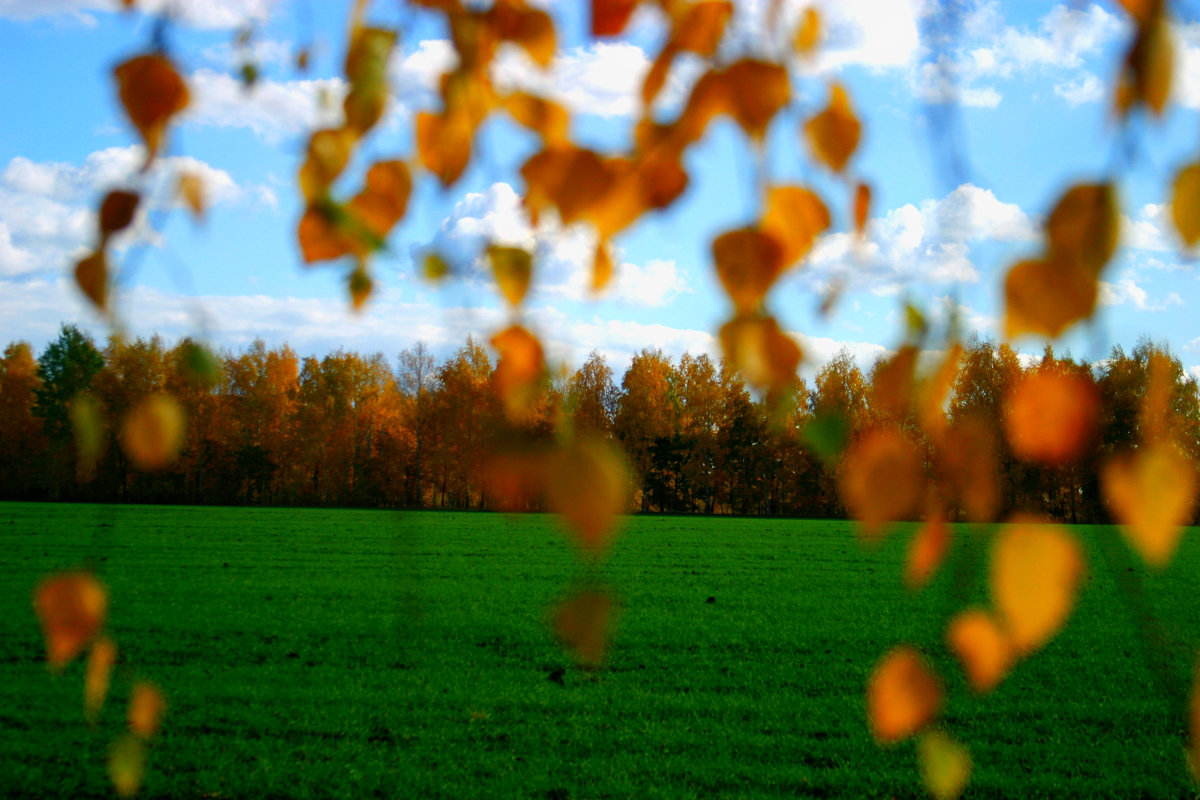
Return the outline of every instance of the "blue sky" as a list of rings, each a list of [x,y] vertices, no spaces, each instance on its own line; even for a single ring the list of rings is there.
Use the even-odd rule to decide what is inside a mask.
[[[1100,179],[1117,163],[1125,224],[1120,252],[1103,277],[1101,314],[1054,344],[1095,361],[1144,334],[1166,342],[1200,375],[1200,325],[1193,324],[1196,272],[1171,229],[1166,201],[1173,171],[1200,157],[1200,23],[1175,25],[1176,75],[1172,110],[1161,120],[1133,119],[1134,157],[1122,158],[1108,95],[1131,28],[1116,4],[961,1],[961,30],[952,43],[933,52],[920,31],[942,7],[914,0],[820,1],[828,32],[818,56],[795,70],[799,109],[777,118],[768,138],[768,174],[774,181],[812,184],[826,197],[836,224],[803,266],[785,276],[769,305],[801,341],[812,369],[845,345],[866,364],[898,341],[901,306],[907,298],[939,320],[956,301],[967,327],[995,336],[1002,313],[1000,290],[1007,265],[1037,253],[1039,222],[1068,183]],[[692,185],[676,207],[646,219],[618,239],[618,283],[600,300],[588,295],[591,234],[546,223],[533,230],[521,208],[519,166],[538,142],[503,119],[487,124],[481,142],[485,155],[448,191],[429,176],[419,177],[407,217],[375,264],[378,292],[363,314],[349,312],[342,267],[303,267],[293,236],[301,208],[293,179],[309,129],[336,121],[347,3],[279,0],[186,0],[168,42],[192,89],[193,105],[173,132],[166,156],[145,182],[151,207],[117,249],[122,274],[118,308],[134,334],[205,335],[214,345],[237,351],[256,338],[319,355],[341,347],[390,357],[421,338],[444,356],[471,334],[484,340],[509,320],[476,255],[488,240],[536,247],[535,288],[524,314],[557,359],[574,367],[595,347],[619,369],[642,347],[716,352],[712,333],[731,313],[711,271],[711,238],[756,216],[753,157],[730,122],[716,123],[687,159]],[[67,279],[74,259],[92,244],[93,209],[105,190],[135,182],[141,152],[116,103],[110,67],[149,46],[152,17],[115,13],[113,0],[0,0],[0,273],[0,339],[28,339],[39,351],[66,321],[103,336],[107,330]],[[627,40],[596,43],[586,36],[585,2],[546,3],[559,25],[562,51],[548,72],[540,71],[517,51],[502,53],[493,78],[503,86],[523,85],[568,105],[575,139],[603,149],[626,146],[639,109],[638,87],[666,27],[652,10],[639,11]],[[371,158],[411,156],[414,111],[438,106],[433,86],[454,59],[437,16],[378,1],[373,19],[409,29],[390,69],[395,100],[346,184],[353,187]],[[851,172],[873,184],[875,198],[865,246],[847,237],[849,189],[807,160],[797,132],[804,115],[821,108],[834,75],[847,86],[866,129]],[[203,175],[212,201],[208,220],[198,227],[171,199],[172,176],[181,168]],[[764,46],[761,20],[768,0],[739,0],[728,56]],[[966,161],[958,175],[945,170],[947,147],[934,142],[950,74],[960,99],[951,117]],[[255,24],[252,52],[263,77],[249,94],[238,84],[235,32],[246,18]],[[434,246],[458,268],[456,279],[434,287],[417,276],[413,261]],[[669,114],[698,74],[697,63],[682,59],[669,78],[661,112]],[[831,280],[847,287],[829,320],[816,311]],[[313,42],[313,70],[299,75],[292,66],[296,47]],[[809,2],[786,1],[784,17],[794,19]],[[1039,353],[1043,342],[1022,339],[1022,351]],[[143,9],[173,5],[142,0]]]

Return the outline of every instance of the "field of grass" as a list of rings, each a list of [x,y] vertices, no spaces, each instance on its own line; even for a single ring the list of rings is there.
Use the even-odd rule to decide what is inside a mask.
[[[949,562],[928,590],[914,596],[900,580],[908,528],[901,528],[878,549],[860,548],[849,525],[837,522],[676,518],[632,518],[601,571],[620,597],[621,614],[609,663],[598,676],[568,669],[560,684],[550,676],[570,662],[546,632],[547,611],[579,575],[578,563],[550,517],[472,514],[0,504],[0,794],[10,797],[111,797],[104,766],[107,743],[121,728],[129,673],[160,684],[170,703],[163,731],[153,746],[142,797],[525,797],[529,798],[827,796],[921,796],[912,742],[881,750],[866,729],[863,688],[874,662],[896,642],[922,645],[945,681],[949,698],[940,723],[970,748],[976,767],[967,796],[1190,796],[1195,793],[1182,756],[1187,724],[1182,706],[1200,637],[1200,541],[1190,534],[1170,570],[1151,576],[1138,567],[1110,528],[1077,528],[1089,554],[1089,577],[1068,628],[989,696],[977,699],[940,643],[943,621],[966,602],[984,600],[985,536],[960,528]],[[82,664],[51,677],[29,598],[40,575],[92,562],[111,590],[110,628],[123,658],[102,724],[91,730],[81,712]]]

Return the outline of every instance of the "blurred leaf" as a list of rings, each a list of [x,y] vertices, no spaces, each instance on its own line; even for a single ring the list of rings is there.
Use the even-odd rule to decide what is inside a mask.
[[[184,358],[183,365],[185,376],[189,382],[204,388],[210,388],[214,386],[220,381],[221,373],[221,365],[212,350],[206,346],[189,340],[184,343]]]
[[[166,709],[166,702],[158,688],[148,682],[140,681],[134,685],[129,702],[128,715],[128,725],[131,733],[143,740],[151,738],[158,732],[162,717]]]
[[[776,114],[787,105],[790,99],[791,85],[787,70],[778,64],[752,59],[742,59],[728,66],[723,72],[723,82],[731,113],[748,137],[757,142],[761,142],[765,135],[767,127]]]
[[[334,219],[335,214],[345,214],[341,209],[331,204],[320,204],[308,207],[301,219],[298,228],[298,238],[304,260],[307,264],[340,258],[350,253],[350,245],[335,224]]]
[[[450,186],[459,179],[470,160],[472,147],[473,131],[467,120],[460,116],[447,116],[420,111],[416,116],[417,148],[418,156],[422,165],[439,178],[443,186]]]
[[[198,173],[187,171],[179,172],[175,191],[175,195],[186,205],[196,221],[203,221],[206,211],[206,192],[203,180]]]
[[[548,507],[557,514],[574,534],[580,547],[595,556],[607,548],[619,516],[626,511],[629,491],[629,476],[623,451],[613,443],[605,440],[582,437],[571,440],[550,456],[547,462],[546,497]]]
[[[140,740],[126,733],[113,741],[109,749],[108,768],[110,779],[118,797],[134,797],[140,789],[145,770],[145,746]]]
[[[90,394],[82,393],[72,398],[68,405],[68,411],[72,426],[76,446],[78,463],[78,472],[85,475],[91,473],[95,466],[103,449],[105,429],[102,411],[98,401]]]
[[[114,71],[121,103],[128,117],[140,134],[147,149],[147,165],[156,156],[161,146],[166,127],[174,116],[181,112],[188,106],[190,98],[188,87],[171,62],[162,54],[150,54],[135,57],[117,66]]]
[[[763,299],[783,271],[785,264],[783,260],[784,248],[774,235],[755,227],[747,227],[723,233],[713,241],[712,250],[716,271],[724,290],[740,313],[751,313],[757,310]]]
[[[343,128],[317,130],[311,134],[307,147],[305,160],[299,172],[298,180],[302,194],[309,203],[315,203],[326,195],[331,185],[344,170],[353,152],[357,139],[353,131]]]
[[[109,285],[109,274],[106,254],[104,250],[100,249],[83,258],[75,265],[74,274],[76,284],[88,299],[101,311],[106,311]]]
[[[502,294],[513,307],[520,306],[526,295],[531,281],[532,271],[532,254],[528,251],[518,247],[494,245],[488,245],[487,254],[497,284]]]
[[[844,417],[835,413],[816,414],[804,427],[802,434],[804,439],[825,462],[832,464],[840,457],[849,437],[849,426]]]
[[[927,517],[913,537],[909,550],[904,578],[906,584],[910,589],[918,590],[924,587],[939,567],[944,559],[950,543],[951,531],[943,513],[940,509],[934,509]]]
[[[412,186],[411,178],[407,165],[401,160],[387,160],[374,163],[367,172],[364,189],[349,201],[346,208],[366,230],[369,236],[360,238],[354,251],[363,255],[385,240],[393,228],[405,215]]]
[[[803,55],[810,55],[816,49],[821,33],[821,24],[820,15],[815,7],[809,6],[804,11],[800,23],[797,28],[794,39],[794,47],[797,52]]]
[[[854,224],[856,232],[861,235],[865,235],[865,230],[869,217],[872,195],[871,186],[863,182],[859,182],[856,186],[853,213]]]
[[[1074,323],[1091,316],[1095,308],[1098,290],[1096,277],[1076,263],[1065,260],[1032,259],[1019,262],[1009,270],[1005,283],[1005,336],[1010,339],[1025,335],[1032,335],[1056,338]]]
[[[1160,3],[1140,21],[1132,45],[1125,58],[1123,71],[1118,81],[1116,106],[1119,114],[1124,116],[1134,104],[1145,104],[1154,114],[1161,115],[1165,109],[1171,90],[1175,55],[1171,35],[1170,25]]]
[[[1120,211],[1115,190],[1111,183],[1081,184],[1070,187],[1059,200],[1047,219],[1046,231],[1049,260],[1081,265],[1087,275],[1096,277],[1112,256],[1118,242],[1120,223]]]
[[[970,755],[964,746],[940,731],[930,731],[921,737],[917,750],[920,770],[925,787],[936,800],[952,800],[959,797],[969,782],[972,766]]]
[[[361,311],[370,297],[374,290],[374,283],[364,264],[360,262],[350,274],[348,281],[348,289],[353,310],[357,312]]]
[[[1197,474],[1192,462],[1168,441],[1157,441],[1143,445],[1132,452],[1111,457],[1103,467],[1101,479],[1105,500],[1129,542],[1152,567],[1163,568],[1170,562],[1183,532],[1183,526],[1191,521],[1195,507]]]
[[[1171,206],[1172,218],[1176,228],[1184,242],[1190,247],[1195,246],[1200,240],[1200,162],[1181,168],[1174,179]]]
[[[861,124],[855,115],[845,89],[838,83],[831,86],[829,103],[827,108],[804,124],[804,132],[815,157],[835,172],[841,172],[857,148],[861,133]]]
[[[102,241],[113,233],[123,230],[131,224],[140,201],[140,195],[136,192],[121,190],[112,190],[106,194],[102,201],[99,212],[98,223]]]
[[[915,392],[915,373],[918,351],[916,347],[911,345],[904,345],[885,361],[881,361],[875,370],[870,391],[870,403],[872,408],[887,416],[905,417],[913,401]]]
[[[593,293],[598,293],[604,290],[612,280],[615,271],[611,253],[610,245],[605,240],[599,240],[596,245],[593,263],[591,289]]]
[[[557,48],[555,27],[552,19],[545,11],[527,6],[523,0],[505,0],[493,4],[486,14],[487,21],[500,39],[513,42],[523,48],[534,63],[543,68],[550,67]]]
[[[799,345],[781,330],[775,317],[745,314],[736,317],[722,326],[718,334],[724,359],[742,375],[748,385],[760,391],[784,391],[794,385],[802,354]]]
[[[939,450],[941,477],[948,485],[952,486],[966,513],[968,519],[978,524],[995,520],[1000,501],[998,480],[999,470],[996,453],[996,437],[989,425],[976,417],[968,417],[957,421],[947,429]]]
[[[46,641],[48,665],[52,671],[58,672],[87,646],[101,630],[105,622],[108,599],[107,591],[90,572],[75,571],[62,573],[43,579],[34,592],[34,608]]]
[[[893,428],[885,427],[867,432],[854,443],[846,454],[841,469],[840,486],[841,496],[851,516],[859,521],[861,532],[869,538],[879,537],[887,523],[904,519],[916,509],[921,499],[925,484],[921,454],[913,443]]]
[[[569,141],[570,114],[564,107],[552,101],[523,92],[513,92],[503,99],[504,108],[515,121],[524,127],[537,133],[545,146],[566,145]]]
[[[882,744],[891,744],[908,738],[927,724],[939,710],[942,700],[942,688],[937,676],[932,673],[920,653],[908,646],[896,646],[876,666],[870,678],[867,689],[867,711],[872,732],[876,740]]]
[[[395,31],[378,28],[361,27],[353,29],[345,63],[345,72],[349,87],[343,103],[346,126],[360,135],[371,129],[381,117],[388,98],[387,63],[397,38]]]
[[[135,469],[147,471],[158,471],[168,466],[176,459],[183,444],[185,433],[185,419],[183,409],[174,398],[164,394],[154,394],[139,402],[127,415],[122,426],[122,447]]]
[[[817,237],[831,225],[831,219],[828,210],[820,197],[810,190],[797,186],[772,186],[767,191],[766,210],[760,225],[762,231],[773,236],[783,248],[782,261],[785,268],[794,264],[809,253]]]
[[[1075,538],[1062,528],[1028,516],[1018,516],[998,534],[992,549],[990,579],[992,599],[1018,655],[1027,655],[1038,649],[1057,633],[1071,613],[1084,568],[1083,554]]]
[[[258,65],[252,62],[247,62],[242,64],[240,71],[240,78],[244,89],[249,90],[253,88],[258,82],[260,75]]]
[[[727,23],[733,12],[733,3],[728,0],[699,0],[683,6],[683,11],[675,21],[672,41],[678,48],[706,58],[714,54],[724,35]]]
[[[1010,391],[1005,403],[1004,427],[1012,452],[1018,458],[1050,466],[1059,466],[1078,459],[1093,439],[1100,413],[1099,397],[1094,382],[1081,375],[1040,370],[1023,374]]]
[[[612,598],[605,590],[593,589],[579,592],[567,598],[559,604],[553,616],[552,625],[555,634],[581,665],[590,668],[598,667],[603,661],[607,648],[614,616],[614,603]]]
[[[449,266],[443,258],[435,252],[431,252],[426,254],[422,261],[422,274],[428,280],[435,283],[439,282],[447,277],[450,271]]]
[[[616,36],[623,32],[639,0],[591,0],[591,30],[593,37]]]
[[[964,349],[960,343],[956,342],[948,347],[936,372],[921,383],[917,401],[917,416],[923,429],[933,435],[940,435],[945,429],[948,423],[945,406],[956,382]]]
[[[490,343],[499,353],[500,357],[493,375],[497,392],[510,419],[520,421],[528,417],[539,385],[546,376],[546,370],[543,347],[537,337],[520,325],[513,325],[492,336]]]
[[[85,671],[84,694],[84,702],[85,716],[90,724],[95,724],[98,720],[109,689],[111,672],[117,657],[117,649],[113,641],[104,635],[94,642],[90,651]]]
[[[949,622],[946,633],[946,645],[962,662],[973,691],[982,694],[989,692],[1001,682],[1011,668],[1014,656],[1009,639],[993,615],[983,610],[975,609],[961,612]]]

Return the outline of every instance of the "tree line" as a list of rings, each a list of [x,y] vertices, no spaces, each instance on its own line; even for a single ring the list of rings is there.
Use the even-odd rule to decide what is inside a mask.
[[[594,351],[577,371],[547,379],[519,431],[507,419],[495,385],[496,369],[486,348],[472,339],[440,363],[422,342],[401,352],[392,366],[383,354],[361,355],[340,350],[318,359],[256,342],[241,354],[214,354],[187,338],[168,348],[160,338],[128,340],[112,335],[102,347],[71,325],[36,358],[29,343],[8,344],[0,364],[0,491],[4,498],[211,504],[319,505],[467,509],[494,508],[485,480],[488,455],[504,449],[505,440],[548,440],[568,430],[618,441],[629,461],[634,509],[653,512],[844,517],[838,490],[840,452],[874,426],[898,426],[920,441],[920,426],[882,401],[877,387],[885,380],[886,360],[864,371],[846,350],[818,369],[811,385],[799,380],[791,403],[763,402],[753,396],[735,370],[702,354],[671,359],[655,348],[636,354],[619,382],[603,356]],[[977,337],[967,342],[943,411],[949,428],[967,430],[971,456],[990,466],[972,479],[994,488],[996,514],[1032,509],[1071,522],[1106,521],[1097,475],[1105,457],[1139,442],[1139,405],[1149,386],[1151,359],[1163,349],[1143,339],[1129,353],[1117,345],[1106,360],[1094,364],[1046,349],[1040,358],[1022,359],[1008,346]],[[1005,434],[1006,399],[1021,376],[1046,371],[1076,375],[1093,388],[1099,407],[1097,430],[1081,456],[1053,468],[1015,458]],[[175,397],[184,411],[187,432],[178,459],[160,471],[134,469],[119,445],[119,421],[141,400],[161,392]],[[1170,357],[1178,440],[1188,458],[1200,464],[1200,398],[1195,381]],[[80,458],[88,444],[77,412],[83,397],[97,413],[92,459]],[[933,483],[954,481],[954,476],[929,475]]]

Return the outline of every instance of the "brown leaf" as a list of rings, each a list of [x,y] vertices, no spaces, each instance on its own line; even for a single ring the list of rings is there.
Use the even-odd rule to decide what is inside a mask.
[[[1053,467],[1074,461],[1080,457],[1093,439],[1099,417],[1100,407],[1096,387],[1090,379],[1079,374],[1039,371],[1024,374],[1011,389],[1004,405],[1004,423],[1006,435],[1014,455],[1019,458]]]
[[[351,301],[352,309],[357,312],[361,311],[374,291],[374,283],[364,264],[361,261],[351,273],[348,280],[348,289]]]
[[[41,581],[34,593],[34,609],[40,623],[46,641],[48,666],[54,671],[59,671],[85,648],[101,630],[105,621],[108,598],[107,591],[90,572],[74,571],[52,576]]]
[[[546,375],[546,370],[543,347],[537,337],[520,325],[513,325],[492,336],[489,344],[501,354],[493,376],[497,392],[510,419],[517,421],[527,418],[538,387]]]
[[[1171,205],[1172,218],[1176,228],[1184,242],[1190,247],[1195,246],[1200,240],[1200,163],[1194,163],[1179,170],[1173,184],[1173,195]]]
[[[207,206],[205,185],[200,175],[194,172],[185,171],[178,174],[175,192],[175,196],[185,204],[196,221],[203,221]]]
[[[117,795],[126,798],[135,796],[140,788],[145,773],[145,746],[139,739],[127,734],[114,740],[109,748],[108,767],[109,776]]]
[[[531,157],[521,168],[521,174],[527,185],[525,204],[535,219],[543,208],[552,207],[558,210],[561,221],[567,225],[582,220],[595,206],[599,199],[606,197],[612,190],[619,176],[611,163],[593,151],[568,145],[560,147],[547,148]]]
[[[190,97],[188,87],[169,59],[159,53],[134,57],[114,68],[120,100],[127,115],[141,136],[147,150],[147,165],[156,156],[160,148],[165,130],[172,118],[188,106]]]
[[[470,160],[473,136],[473,131],[468,120],[459,115],[449,117],[427,112],[418,112],[416,122],[418,156],[422,165],[439,178],[443,186],[450,186],[459,179]]]
[[[841,172],[857,148],[861,133],[861,125],[850,105],[849,98],[844,88],[838,83],[831,87],[829,104],[823,111],[804,124],[804,132],[815,157],[835,172]]]
[[[537,133],[546,147],[565,145],[569,143],[570,114],[564,107],[552,101],[523,92],[515,92],[506,96],[503,101],[504,108],[515,121],[524,127]]]
[[[870,394],[870,403],[872,408],[887,416],[904,417],[913,403],[916,385],[915,373],[918,350],[914,345],[903,345],[895,354],[879,365],[874,374]]]
[[[793,386],[802,355],[799,345],[781,330],[775,317],[745,314],[736,317],[722,326],[719,336],[724,359],[742,375],[748,385],[757,390],[767,392],[782,392]]]
[[[772,119],[790,100],[790,80],[786,69],[777,64],[753,59],[742,59],[728,66],[723,73],[723,81],[731,114],[749,137],[756,142],[761,142]]]
[[[797,186],[773,186],[767,190],[766,209],[760,225],[761,230],[773,236],[783,247],[782,261],[785,267],[791,266],[808,254],[818,236],[831,226],[831,218],[828,210],[819,196],[810,190]]]
[[[443,258],[435,252],[431,252],[426,254],[422,262],[422,273],[427,280],[436,283],[446,278],[450,272],[449,266]]]
[[[591,0],[591,29],[592,35],[597,37],[608,36],[617,36],[623,32],[639,0]]]
[[[978,418],[968,417],[957,421],[945,433],[939,451],[941,476],[946,483],[952,486],[966,513],[968,519],[978,524],[995,520],[999,505],[998,467],[996,453],[996,438],[988,424]]]
[[[1084,560],[1078,542],[1062,528],[1029,516],[1018,516],[999,533],[992,550],[990,580],[993,603],[1008,633],[1014,649],[1021,656],[1027,655],[1038,649],[1057,633],[1072,612],[1079,583],[1084,573]]]
[[[1011,339],[1028,334],[1056,338],[1077,321],[1091,317],[1095,308],[1098,292],[1097,278],[1075,262],[1062,259],[1054,260],[1032,259],[1017,263],[1010,270],[1005,281],[1005,336]]]
[[[326,195],[331,185],[343,171],[348,163],[357,141],[357,136],[352,130],[345,128],[333,128],[314,131],[309,139],[305,160],[299,172],[298,179],[302,194],[308,203],[315,203]]]
[[[128,723],[130,732],[141,739],[149,739],[158,732],[166,706],[165,700],[158,688],[148,682],[138,682],[133,686],[128,709]]]
[[[154,394],[139,402],[127,415],[122,426],[122,447],[135,469],[147,471],[155,471],[163,469],[175,461],[183,444],[185,433],[184,410],[174,398],[164,394]]]
[[[686,5],[683,12],[674,22],[672,40],[673,44],[681,50],[688,51],[705,58],[710,57],[715,53],[725,32],[726,26],[733,12],[733,3],[728,0],[700,0]]]
[[[106,311],[109,285],[109,274],[106,254],[104,250],[100,249],[83,258],[75,265],[74,274],[76,284],[88,299],[101,311]]]
[[[947,628],[946,637],[947,646],[961,661],[973,690],[977,693],[983,694],[991,691],[1004,679],[1013,664],[1014,656],[1009,639],[994,617],[986,611],[976,609],[962,612],[952,619]]]
[[[524,248],[495,245],[488,245],[487,255],[493,271],[493,275],[502,294],[514,308],[522,303],[527,293],[531,281],[532,271],[532,254]]]
[[[842,499],[851,515],[860,522],[861,532],[870,538],[878,537],[887,523],[905,518],[919,506],[925,483],[921,454],[914,444],[894,429],[885,427],[870,431],[860,437],[847,452],[841,471],[840,488]]]
[[[1055,205],[1046,222],[1046,231],[1049,260],[1077,264],[1090,276],[1098,276],[1104,266],[1111,258],[1119,240],[1120,216],[1116,193],[1111,183],[1075,185],[1068,189]]]
[[[606,591],[596,589],[582,591],[567,598],[559,604],[553,616],[552,627],[556,636],[583,667],[594,668],[602,663],[608,646],[614,614],[614,601]]]
[[[859,182],[856,186],[853,214],[855,229],[860,236],[865,234],[865,228],[869,218],[872,194],[871,186],[863,182]]]
[[[724,290],[740,313],[755,312],[784,269],[784,245],[773,235],[757,227],[747,227],[724,233],[713,241],[712,249],[716,271]]]
[[[513,42],[522,47],[534,62],[543,68],[549,67],[557,50],[555,29],[552,18],[544,11],[526,6],[523,2],[506,0],[494,4],[486,14],[486,19],[500,39]]]
[[[101,204],[98,217],[98,225],[102,240],[107,239],[111,234],[125,229],[131,224],[140,201],[140,195],[136,192],[121,190],[112,190],[105,195]]]
[[[576,536],[577,544],[590,554],[597,555],[605,550],[612,536],[619,515],[625,511],[628,497],[629,479],[624,454],[615,444],[601,439],[577,438],[564,445],[548,458],[546,496],[548,507],[557,514]]]
[[[1170,23],[1159,8],[1140,23],[1132,46],[1125,57],[1124,70],[1118,82],[1117,111],[1124,116],[1134,103],[1145,104],[1155,115],[1161,115],[1165,109],[1171,90],[1174,62],[1174,48],[1171,38]]]
[[[93,643],[86,666],[84,686],[84,702],[85,716],[90,724],[95,724],[98,720],[109,689],[111,672],[117,656],[117,648],[110,638],[102,636]]]
[[[1176,549],[1185,525],[1191,520],[1196,502],[1196,471],[1191,462],[1172,444],[1166,441],[1156,441],[1142,446],[1130,453],[1112,457],[1105,465],[1101,474],[1101,481],[1106,502],[1130,543],[1152,567],[1163,568],[1169,563]]]
[[[925,586],[941,564],[949,547],[951,535],[951,531],[941,510],[935,509],[921,526],[913,538],[909,549],[904,578],[906,584],[910,589],[919,590]]]
[[[940,731],[932,731],[922,736],[917,749],[919,766],[924,785],[935,800],[954,800],[959,797],[969,782],[972,766],[970,755],[964,746]]]
[[[925,726],[939,710],[942,700],[942,688],[940,682],[917,651],[907,646],[899,646],[892,649],[876,666],[870,678],[867,689],[867,711],[872,732],[876,740],[882,744],[891,744],[907,738]]]

